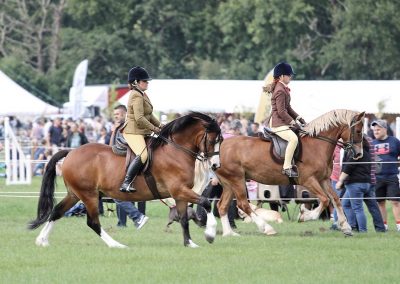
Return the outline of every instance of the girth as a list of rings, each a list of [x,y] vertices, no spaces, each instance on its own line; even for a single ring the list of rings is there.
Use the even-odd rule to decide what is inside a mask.
[[[271,158],[277,163],[279,164],[283,164],[286,150],[288,142],[280,137],[275,133],[269,129],[268,128],[264,128],[264,132],[263,133],[259,132],[258,135],[259,138],[264,141],[271,142],[270,151]],[[298,136],[298,144],[295,151],[293,158],[295,162],[301,162],[302,150],[302,145],[301,140],[297,132],[294,133]]]

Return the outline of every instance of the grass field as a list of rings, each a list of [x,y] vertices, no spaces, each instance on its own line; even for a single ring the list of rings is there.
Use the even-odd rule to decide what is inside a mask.
[[[57,223],[53,232],[50,236],[50,247],[40,248],[35,246],[34,241],[40,230],[30,231],[26,229],[27,222],[35,217],[38,198],[21,198],[0,196],[0,283],[190,283],[397,283],[400,274],[398,267],[400,234],[394,231],[393,220],[390,220],[391,231],[385,234],[374,233],[370,218],[368,225],[369,233],[345,238],[342,233],[329,231],[330,222],[321,221],[305,223],[289,222],[286,218],[283,224],[271,224],[279,232],[276,236],[268,237],[258,233],[254,224],[247,224],[237,221],[238,231],[243,236],[234,238],[224,238],[219,234],[213,244],[208,244],[203,237],[203,230],[191,223],[191,232],[193,241],[202,247],[195,249],[183,248],[182,232],[178,223],[173,223],[171,233],[163,232],[167,220],[168,208],[159,202],[148,202],[146,214],[151,218],[142,231],[137,231],[131,222],[127,228],[116,228],[116,216],[102,217],[101,222],[106,231],[116,240],[130,247],[126,249],[109,249],[105,244],[86,224],[86,218],[79,217],[63,218]],[[0,182],[0,195],[9,195],[4,192],[23,192],[38,191],[40,179],[35,178],[31,186],[4,186],[4,178]],[[59,191],[66,190],[60,185]],[[295,210],[292,204],[290,211]]]

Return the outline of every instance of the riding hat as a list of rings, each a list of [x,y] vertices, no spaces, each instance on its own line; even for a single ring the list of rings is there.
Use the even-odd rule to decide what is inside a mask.
[[[279,62],[274,68],[273,77],[278,77],[282,75],[294,75],[296,74],[293,69],[291,65],[285,62]]]
[[[128,83],[131,83],[135,81],[135,80],[139,81],[139,80],[143,81],[147,81],[152,80],[148,73],[143,67],[137,66],[132,68],[131,68],[128,74]]]

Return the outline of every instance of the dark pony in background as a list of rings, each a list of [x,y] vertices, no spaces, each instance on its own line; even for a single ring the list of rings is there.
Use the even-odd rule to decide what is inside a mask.
[[[202,197],[193,191],[196,159],[208,163],[209,154],[215,152],[221,141],[221,131],[216,121],[207,115],[196,112],[192,112],[175,120],[164,126],[158,136],[150,138],[149,147],[149,155],[153,159],[148,169],[154,178],[158,192],[157,197],[151,192],[142,173],[136,178],[133,185],[137,190],[133,193],[121,193],[119,189],[125,174],[125,157],[115,155],[110,146],[96,143],[87,144],[73,150],[62,150],[54,155],[47,165],[42,182],[36,220],[30,221],[29,229],[35,229],[46,223],[36,240],[37,246],[49,246],[48,239],[56,221],[62,217],[64,213],[80,200],[85,204],[87,211],[87,225],[110,247],[117,247],[121,248],[126,246],[114,240],[100,225],[98,205],[99,192],[114,199],[129,201],[142,201],[170,197],[174,197],[182,228],[185,246],[198,247],[190,238],[188,218],[186,213],[188,202],[201,205],[207,210],[207,223],[205,232],[206,240],[213,243],[216,233],[216,221],[211,211],[211,205],[207,198]],[[64,158],[62,173],[67,190],[67,194],[56,206],[54,197],[56,173],[56,163]]]

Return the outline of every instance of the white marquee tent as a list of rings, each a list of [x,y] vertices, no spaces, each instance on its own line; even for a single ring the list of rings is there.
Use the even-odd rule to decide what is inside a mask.
[[[38,115],[51,114],[58,113],[58,108],[46,103],[33,95],[20,86],[0,70],[0,96],[1,100],[0,107],[0,115]]]
[[[225,112],[256,111],[259,101],[264,81],[232,80],[152,80],[149,86],[148,94],[156,111],[169,112],[180,112],[191,110],[214,112]],[[400,81],[299,81],[293,80],[290,84],[293,108],[308,121],[334,109],[346,109],[362,111],[369,113],[378,113],[380,104],[384,105],[383,112],[388,113],[400,113]],[[127,94],[118,101],[123,104],[127,103],[129,95]]]

